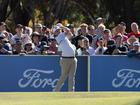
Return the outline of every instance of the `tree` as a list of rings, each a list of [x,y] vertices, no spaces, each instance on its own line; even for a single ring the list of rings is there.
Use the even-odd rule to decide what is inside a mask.
[[[19,23],[24,25],[28,25],[29,21],[32,20],[34,25],[34,23],[36,18],[37,18],[36,13],[35,15],[36,10],[40,11],[40,18],[46,26],[51,27],[54,23],[59,22],[60,22],[66,19],[70,21],[71,22],[84,22],[90,24],[94,24],[97,17],[102,17],[106,18],[106,22],[108,26],[113,23],[117,24],[121,21],[122,21],[126,22],[129,27],[131,23],[131,22],[135,21],[139,23],[140,23],[140,16],[139,18],[140,12],[140,1],[138,0],[0,0],[0,21],[6,21],[11,22],[13,26],[14,25]]]
[[[0,0],[0,21],[5,21],[6,19],[7,10],[8,6],[10,0]]]

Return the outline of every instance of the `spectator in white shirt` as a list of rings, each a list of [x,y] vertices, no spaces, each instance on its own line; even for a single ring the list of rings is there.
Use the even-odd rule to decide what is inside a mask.
[[[84,37],[82,40],[81,46],[82,47],[77,50],[78,55],[95,55],[95,51],[93,47],[90,46],[88,38]]]
[[[31,40],[29,35],[23,34],[24,29],[23,25],[19,24],[17,24],[16,29],[15,28],[16,33],[12,38],[12,44],[14,44],[18,38],[18,40],[21,40],[23,46],[27,40]]]
[[[105,40],[101,39],[97,42],[97,44],[98,46],[96,50],[95,49],[95,54],[98,55],[103,55],[104,53],[107,49],[107,47],[105,45]]]

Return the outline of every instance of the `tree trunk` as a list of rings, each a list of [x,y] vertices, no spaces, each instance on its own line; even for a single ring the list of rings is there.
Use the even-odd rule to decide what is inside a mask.
[[[0,0],[0,21],[5,21],[6,19],[7,10],[9,2],[9,0]]]

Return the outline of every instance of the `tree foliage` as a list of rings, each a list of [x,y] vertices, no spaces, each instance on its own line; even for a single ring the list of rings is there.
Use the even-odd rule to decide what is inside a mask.
[[[38,17],[38,21],[40,19],[46,26],[51,27],[54,23],[59,22],[60,22],[66,19],[70,22],[78,23],[83,22],[85,22],[89,24],[94,24],[97,17],[103,17],[106,19],[106,23],[109,24],[116,24],[121,21],[125,21],[129,26],[131,22],[135,21],[139,23],[140,23],[140,16],[139,18],[140,12],[140,1],[138,0],[0,0],[0,21],[7,21],[16,24],[20,23],[24,25],[28,25],[29,21],[36,22],[37,22],[36,18]],[[40,15],[36,15],[36,11],[40,11]]]

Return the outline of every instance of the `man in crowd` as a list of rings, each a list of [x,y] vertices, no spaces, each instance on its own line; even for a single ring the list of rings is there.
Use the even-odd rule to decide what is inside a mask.
[[[140,57],[140,43],[137,41],[136,40],[133,44],[133,49],[132,50],[128,52],[128,57]]]
[[[81,46],[77,51],[78,55],[95,55],[95,51],[93,47],[90,46],[89,39],[85,37],[84,36],[82,40],[81,38],[81,45],[79,46]]]

